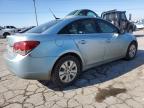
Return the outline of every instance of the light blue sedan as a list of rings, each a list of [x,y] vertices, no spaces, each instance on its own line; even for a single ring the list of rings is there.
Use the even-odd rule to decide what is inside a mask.
[[[51,21],[49,22],[34,28],[24,34],[18,34],[14,36],[7,36],[7,51],[5,54],[5,59],[8,69],[15,74],[20,77],[27,79],[48,80],[52,80],[55,85],[61,86],[65,86],[70,84],[74,82],[83,71],[92,67],[96,66],[116,60],[121,58],[125,58],[129,60],[133,59],[136,55],[137,51],[137,46],[138,46],[136,38],[131,34],[127,33],[123,33],[116,27],[110,23],[102,19],[98,18],[83,16],[70,16],[72,17],[67,17],[63,19]]]

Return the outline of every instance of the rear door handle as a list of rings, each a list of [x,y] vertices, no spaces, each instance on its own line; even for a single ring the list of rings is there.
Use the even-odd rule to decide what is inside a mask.
[[[107,43],[111,43],[111,39],[107,39],[106,41]]]
[[[80,39],[79,44],[86,44],[86,41],[85,40],[81,40]]]

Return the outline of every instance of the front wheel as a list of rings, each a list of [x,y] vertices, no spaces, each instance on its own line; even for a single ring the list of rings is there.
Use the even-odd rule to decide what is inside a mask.
[[[137,51],[137,44],[134,42],[132,42],[129,46],[127,50],[127,53],[125,58],[128,60],[130,60],[134,58],[135,58]]]
[[[9,35],[11,34],[9,33],[7,33],[7,32],[3,34],[4,39],[5,38]]]
[[[54,67],[52,74],[52,80],[54,84],[60,87],[62,87],[72,84],[78,77],[81,71],[81,67],[79,59],[77,59],[77,57],[69,55],[64,57],[63,57],[59,60],[58,61]]]

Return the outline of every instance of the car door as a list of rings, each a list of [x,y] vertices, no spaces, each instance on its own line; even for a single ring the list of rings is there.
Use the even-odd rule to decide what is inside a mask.
[[[94,20],[91,18],[87,19],[83,19],[76,21],[75,21],[70,24],[65,28],[64,29],[63,33],[66,34],[68,34],[73,37],[73,39],[77,46],[87,65],[89,65],[103,61],[104,57],[105,47],[105,40],[106,42],[105,38],[102,38],[99,34],[96,29],[96,24],[95,20]]]
[[[100,34],[103,35],[104,38],[106,38],[106,42],[105,47],[106,47],[105,52],[104,60],[114,59],[115,58],[121,57],[123,54],[124,48],[124,44],[125,46],[123,39],[124,41],[123,37],[124,39],[123,35],[120,35],[119,32],[118,28],[113,25],[110,23],[106,21],[99,19],[98,18],[97,23],[100,29]]]

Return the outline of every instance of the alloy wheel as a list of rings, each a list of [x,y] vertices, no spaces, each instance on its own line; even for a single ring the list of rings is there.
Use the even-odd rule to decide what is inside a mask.
[[[132,59],[135,55],[136,53],[136,46],[133,44],[132,44],[129,49],[129,55]]]
[[[65,61],[60,67],[59,72],[59,76],[60,80],[64,83],[68,83],[72,81],[73,81],[73,80],[76,76],[78,72],[77,66],[75,62],[71,60],[67,60],[69,61]]]

